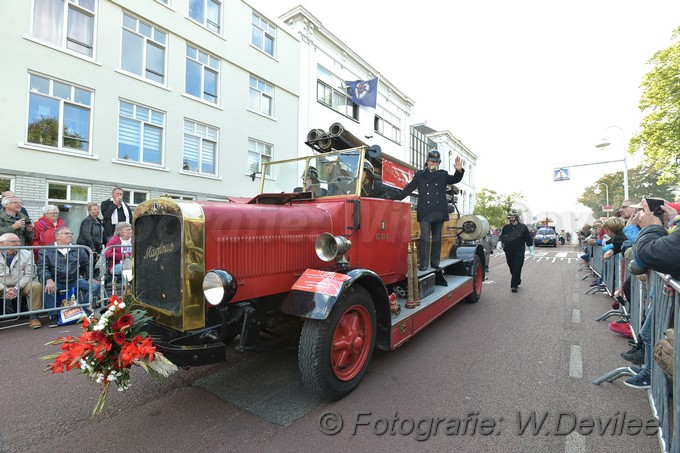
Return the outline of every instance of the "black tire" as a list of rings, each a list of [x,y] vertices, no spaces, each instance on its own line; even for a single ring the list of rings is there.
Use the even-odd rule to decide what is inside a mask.
[[[357,387],[365,374],[374,350],[376,338],[376,318],[374,306],[371,297],[363,287],[356,285],[349,289],[335,305],[329,317],[324,320],[305,319],[301,334],[298,351],[298,364],[303,383],[312,391],[328,402],[343,398]],[[332,349],[333,342],[337,347]],[[352,326],[347,325],[351,322]]]
[[[473,265],[473,292],[468,295],[465,299],[465,302],[470,303],[474,303],[478,302],[481,296],[482,286],[485,276],[485,271],[480,259],[478,255],[475,255]]]

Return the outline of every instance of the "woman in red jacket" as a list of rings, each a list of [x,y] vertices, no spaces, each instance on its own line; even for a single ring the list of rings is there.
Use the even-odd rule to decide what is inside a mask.
[[[67,227],[64,221],[59,217],[59,211],[57,206],[53,205],[46,205],[42,210],[43,216],[35,222],[34,229],[34,236],[30,245],[35,246],[48,246],[56,244],[54,234],[57,228]],[[38,259],[38,249],[34,249],[36,263]]]

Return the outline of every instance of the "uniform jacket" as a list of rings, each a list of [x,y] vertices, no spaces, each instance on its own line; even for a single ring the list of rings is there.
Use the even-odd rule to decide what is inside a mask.
[[[525,247],[524,249],[525,243],[528,247],[533,245],[533,238],[526,225],[520,223],[514,224],[516,225],[507,224],[502,228],[499,240],[502,244],[506,254],[516,252],[520,250],[524,253]]]
[[[362,185],[361,190],[361,196],[375,198],[396,199],[399,197],[400,191],[394,187],[388,186],[377,180],[370,179],[367,183]]]
[[[634,250],[635,256],[645,263],[651,269],[665,274],[669,274],[675,279],[680,279],[680,237],[680,228],[676,229],[673,233],[669,235],[663,226],[653,224],[646,227],[641,230],[635,243]]]
[[[103,232],[104,228],[103,223],[99,218],[95,218],[89,215],[81,222],[77,244],[87,246],[96,253],[101,254],[103,242]]]
[[[23,246],[30,245],[34,235],[34,231],[27,231],[25,227],[15,230],[12,226],[16,221],[16,219],[11,218],[5,211],[4,209],[0,209],[0,235],[7,233],[13,233],[17,235],[20,239]],[[20,212],[15,217],[20,219],[22,218],[29,222],[29,217]]]
[[[33,255],[30,250],[19,250],[15,253],[10,265],[7,264],[5,252],[0,253],[0,291],[8,287],[16,287],[20,290],[28,285],[32,281],[35,276],[35,268],[33,259]]]
[[[115,224],[112,223],[112,216],[114,212],[118,208],[115,204],[112,199],[108,199],[101,203],[101,211],[104,221],[104,228],[105,240],[109,238],[114,235]],[[128,221],[127,222],[132,224],[132,213],[133,211],[123,200],[122,203],[127,209],[129,213],[130,217],[127,221],[124,218],[119,218],[118,222]]]
[[[448,201],[446,195],[447,186],[461,181],[465,170],[457,171],[451,176],[446,170],[439,170],[432,172],[427,169],[417,171],[412,180],[401,190],[397,199],[402,199],[412,193],[416,188],[418,189],[417,220],[429,222],[442,222],[449,219]]]
[[[89,268],[89,256],[85,249],[81,248],[69,248],[67,254],[63,255],[58,249],[40,249],[39,254],[38,266],[37,270],[39,276],[44,283],[51,278],[57,285],[64,285],[68,287],[75,286],[80,276],[86,276]]]

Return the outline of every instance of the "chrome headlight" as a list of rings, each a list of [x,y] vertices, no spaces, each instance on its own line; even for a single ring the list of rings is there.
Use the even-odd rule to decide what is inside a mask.
[[[235,295],[237,286],[234,278],[227,272],[219,269],[215,269],[206,273],[203,279],[202,288],[206,301],[210,304],[214,306],[229,302],[233,297]]]

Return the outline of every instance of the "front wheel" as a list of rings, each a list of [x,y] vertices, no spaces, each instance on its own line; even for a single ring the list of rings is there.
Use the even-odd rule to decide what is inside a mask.
[[[298,356],[299,368],[303,383],[311,390],[326,400],[333,401],[340,399],[356,388],[366,372],[375,344],[376,318],[373,303],[368,293],[362,286],[349,287],[346,294],[336,303],[330,316],[324,320],[305,319],[299,343]]]
[[[479,256],[475,255],[473,265],[473,291],[466,297],[465,301],[468,303],[474,303],[478,302],[481,296],[482,286],[484,279],[485,275],[485,271],[480,259]]]

